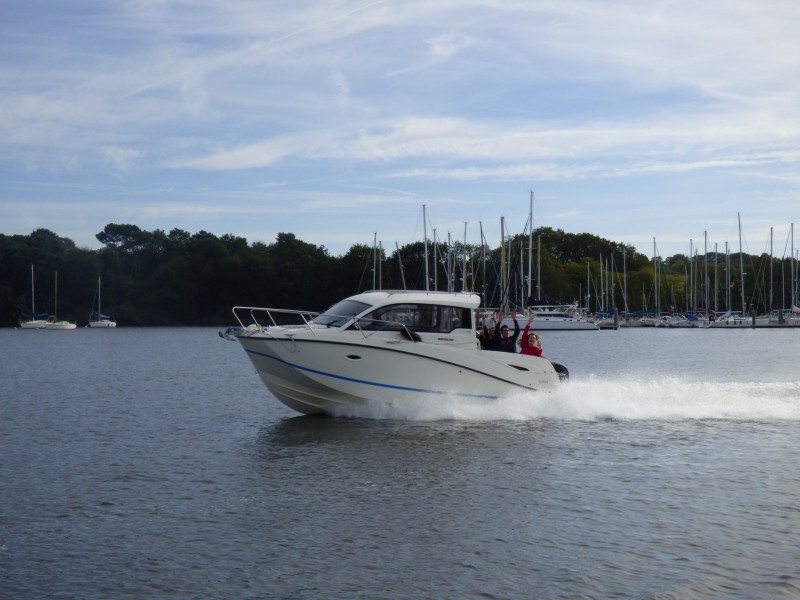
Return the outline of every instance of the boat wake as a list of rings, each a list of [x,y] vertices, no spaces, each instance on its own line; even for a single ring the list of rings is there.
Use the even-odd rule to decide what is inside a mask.
[[[491,401],[450,397],[421,398],[415,402],[391,403],[375,400],[362,405],[343,407],[335,416],[374,419],[396,419],[420,421],[456,420],[463,421],[493,421],[508,420],[519,421],[543,419],[585,421],[642,421],[724,420],[737,421],[800,421],[800,381],[767,383],[759,382],[708,382],[688,381],[673,378],[635,379],[573,381],[553,393],[522,393],[512,397]]]

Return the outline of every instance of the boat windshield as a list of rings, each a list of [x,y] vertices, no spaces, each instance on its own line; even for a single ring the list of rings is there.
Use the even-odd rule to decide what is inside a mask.
[[[371,305],[364,303],[348,299],[340,302],[332,306],[321,314],[311,320],[311,323],[331,327],[341,327],[355,316],[364,312]]]

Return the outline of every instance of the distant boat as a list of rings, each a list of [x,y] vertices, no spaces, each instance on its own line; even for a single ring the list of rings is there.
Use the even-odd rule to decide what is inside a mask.
[[[31,263],[31,319],[26,321],[20,319],[19,322],[20,327],[24,329],[45,329],[47,322],[46,318],[48,313],[36,313],[35,308],[35,297],[34,274],[34,267]]]
[[[77,327],[76,323],[57,319],[57,304],[58,300],[57,291],[58,280],[56,270],[55,275],[55,290],[54,315],[48,318],[44,328],[47,330],[67,330],[76,329]]]
[[[535,305],[530,307],[525,316],[534,315],[532,326],[535,331],[554,330],[599,330],[598,326],[586,317],[576,303],[571,304],[551,305]],[[513,318],[505,317],[503,323],[513,328]]]
[[[118,325],[115,320],[112,320],[110,316],[102,314],[101,307],[101,277],[98,277],[97,294],[97,312],[95,313],[93,309],[90,315],[90,319],[87,327],[94,328],[114,328]]]
[[[593,321],[599,330],[618,330],[620,325],[619,324],[618,314],[614,311],[613,313],[603,312],[595,314]]]

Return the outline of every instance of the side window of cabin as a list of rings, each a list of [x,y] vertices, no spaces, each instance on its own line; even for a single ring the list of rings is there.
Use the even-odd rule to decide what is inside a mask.
[[[363,329],[374,330],[396,330],[401,328],[401,326],[410,327],[416,327],[416,317],[413,305],[402,304],[386,306],[372,312],[369,317],[363,319],[361,324]]]
[[[447,333],[459,328],[471,328],[470,310],[462,308],[450,307],[441,307],[440,325],[438,331]]]
[[[416,331],[425,332],[448,333],[457,328],[467,328],[471,327],[470,313],[469,309],[445,306],[406,304],[388,305],[372,313],[370,322],[365,319],[362,323],[362,327],[366,329],[398,329],[403,326]]]

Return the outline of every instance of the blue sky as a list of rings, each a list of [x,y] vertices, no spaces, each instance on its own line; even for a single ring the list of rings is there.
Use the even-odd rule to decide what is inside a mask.
[[[662,257],[704,246],[738,249],[737,213],[741,213],[744,248],[753,254],[768,252],[771,227],[775,256],[789,255],[789,224],[800,220],[800,4],[794,0],[619,1],[613,0],[401,1],[205,0],[71,1],[3,0],[0,9],[0,234],[25,234],[44,227],[87,248],[101,247],[94,237],[108,223],[134,224],[146,230],[228,233],[269,244],[282,231],[341,255],[353,244],[380,241],[387,250],[423,239],[422,205],[438,237],[480,242],[480,229],[491,246],[500,243],[500,217],[511,234],[524,232],[531,190],[535,193],[534,223],[576,233],[586,232],[631,245],[651,257],[654,240]]]

